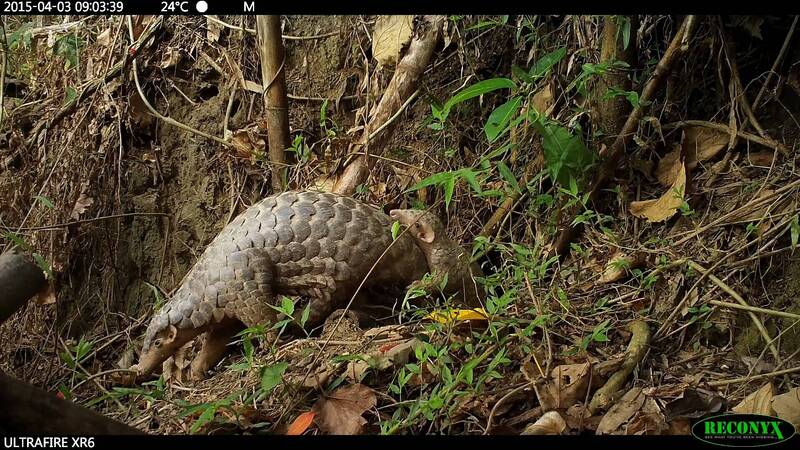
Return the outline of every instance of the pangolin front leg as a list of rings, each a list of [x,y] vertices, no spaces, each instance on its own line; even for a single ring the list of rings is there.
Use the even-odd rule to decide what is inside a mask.
[[[205,378],[209,370],[215,366],[224,356],[227,351],[227,347],[234,335],[243,329],[242,323],[235,319],[225,319],[217,324],[213,325],[209,331],[205,333],[201,350],[192,361],[190,367],[190,378],[193,380],[201,380]]]

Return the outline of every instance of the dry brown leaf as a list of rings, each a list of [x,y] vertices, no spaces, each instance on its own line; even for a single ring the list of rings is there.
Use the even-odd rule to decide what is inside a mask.
[[[742,414],[753,414],[772,415],[772,408],[771,404],[774,394],[774,387],[770,381],[760,388],[743,399],[739,404],[732,408],[734,412]]]
[[[105,47],[107,47],[110,45],[111,29],[112,28],[108,28],[104,30],[104,31],[97,35],[97,43]]]
[[[388,16],[379,16],[376,21],[373,34],[372,53],[376,60],[383,66],[392,66],[398,61],[401,49],[410,41],[413,30],[413,15],[390,15]]]
[[[221,30],[221,25],[211,19],[218,19],[218,16],[214,15],[209,15],[206,22],[207,28],[206,36],[208,41],[211,43],[215,43],[219,41]]]
[[[532,101],[533,105],[538,112],[547,118],[551,115],[554,104],[554,98],[551,86],[548,83],[533,96]]]
[[[81,192],[78,199],[76,201],[70,214],[70,219],[77,221],[84,212],[94,203],[94,199],[86,195],[88,188],[88,182],[84,182],[82,185]]]
[[[552,369],[550,379],[536,392],[539,398],[539,402],[543,410],[563,409],[583,401],[585,399],[591,376],[590,375],[591,363],[585,363],[581,364],[562,365]]]
[[[753,152],[748,154],[744,159],[754,166],[767,167],[771,167],[773,163],[776,153],[771,151],[762,151],[758,152]]]
[[[617,403],[615,403],[603,417],[597,429],[597,434],[611,434],[618,431],[622,425],[626,423],[641,409],[645,402],[646,396],[640,387],[630,389]]]
[[[264,154],[264,149],[266,144],[263,138],[258,135],[253,128],[247,128],[233,131],[228,139],[235,149],[238,156],[250,159],[257,159]]]
[[[683,204],[686,185],[686,171],[685,166],[681,166],[678,175],[670,189],[657,199],[631,202],[629,210],[634,216],[647,219],[648,222],[661,222],[673,216],[681,205]]]
[[[567,427],[567,424],[560,414],[555,411],[548,411],[534,423],[527,426],[521,434],[522,435],[558,435],[563,434]]]
[[[627,255],[620,251],[617,251],[611,258],[607,264],[604,271],[599,280],[600,283],[608,283],[620,280],[628,271],[639,267],[644,263],[644,259],[641,254]]]
[[[320,398],[315,404],[311,410],[316,413],[314,421],[324,433],[338,435],[356,435],[361,433],[367,421],[361,416],[364,412],[376,406],[377,400],[374,391],[370,388],[362,384],[354,384],[338,388],[330,396]]]
[[[685,155],[685,167],[690,171],[697,167],[699,163],[711,159],[720,151],[728,146],[730,139],[730,134],[716,129],[698,126],[685,128],[681,145],[676,145],[659,163],[656,173],[659,182],[665,186],[672,186],[681,169],[681,154]]]
[[[778,417],[791,423],[797,428],[800,428],[800,388],[796,387],[781,395],[774,396],[771,403],[772,408]]]
[[[415,337],[404,342],[396,343],[384,351],[379,350],[375,352],[365,355],[363,359],[355,360],[350,361],[345,372],[345,376],[352,381],[356,382],[360,382],[369,369],[381,371],[393,367],[397,367],[404,366],[409,360],[411,354],[420,342]]]
[[[638,411],[625,428],[625,435],[659,435],[667,431],[669,427],[657,403],[652,397],[646,396],[645,401],[640,411]]]
[[[164,69],[170,68],[175,66],[179,63],[181,58],[181,54],[179,50],[171,47],[166,49],[161,58],[160,67]]]
[[[292,423],[288,428],[285,435],[302,435],[308,428],[311,425],[316,414],[312,411],[307,411],[307,412],[300,414]]]
[[[56,299],[54,286],[52,282],[48,282],[46,287],[36,294],[35,301],[36,305],[47,305],[56,303]]]

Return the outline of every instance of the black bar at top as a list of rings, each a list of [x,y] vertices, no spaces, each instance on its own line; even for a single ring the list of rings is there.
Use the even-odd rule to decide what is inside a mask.
[[[475,14],[495,15],[516,14],[730,14],[787,14],[800,12],[800,2],[776,2],[771,5],[760,2],[729,2],[674,0],[663,2],[632,0],[601,1],[595,0],[543,1],[517,0],[496,1],[486,0],[309,0],[300,1],[282,0],[205,0],[206,10],[197,9],[197,0],[0,0],[0,15],[117,15],[121,14],[144,15],[195,15],[200,14],[219,15],[296,14],[445,14],[452,15]]]

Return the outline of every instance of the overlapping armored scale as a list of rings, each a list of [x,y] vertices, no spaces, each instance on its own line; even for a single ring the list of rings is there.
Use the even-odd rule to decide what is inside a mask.
[[[390,218],[378,209],[348,197],[327,193],[305,192],[287,192],[264,199],[246,210],[225,227],[207,248],[187,275],[173,297],[152,320],[145,341],[159,330],[170,324],[180,328],[198,327],[230,317],[238,318],[248,326],[275,318],[266,302],[274,302],[274,295],[301,295],[321,300],[326,311],[348,300],[380,256],[392,242]],[[422,276],[427,270],[426,259],[407,232],[396,241],[370,275],[365,287],[375,283],[391,283],[403,287]]]

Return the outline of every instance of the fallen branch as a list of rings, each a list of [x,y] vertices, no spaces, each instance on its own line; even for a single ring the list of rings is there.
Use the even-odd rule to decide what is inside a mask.
[[[628,378],[636,366],[641,362],[648,351],[651,337],[650,329],[646,322],[637,319],[628,326],[632,334],[622,367],[609,378],[604,385],[595,392],[587,408],[592,413],[609,407],[615,394],[622,389]]]
[[[74,112],[78,105],[83,99],[87,98],[101,87],[121,74],[124,67],[126,66],[131,54],[136,55],[141,51],[144,45],[160,28],[164,20],[162,16],[157,16],[152,23],[131,46],[129,52],[126,53],[122,60],[118,62],[113,66],[101,77],[88,82],[82,90],[73,98],[69,101],[49,120],[41,121],[36,124],[32,131],[28,140],[28,145],[33,145],[38,141],[38,137],[41,131],[51,128],[73,112]]]
[[[83,219],[76,221],[60,223],[51,225],[32,227],[23,227],[17,228],[17,231],[38,231],[55,229],[64,228],[75,225],[85,223],[118,218],[138,216],[169,216],[165,213],[155,212],[137,212],[133,213],[126,213]]]
[[[424,16],[416,38],[412,40],[406,53],[397,65],[397,69],[363,131],[361,139],[350,149],[351,153],[360,152],[365,153],[353,159],[345,168],[342,174],[333,187],[332,191],[341,194],[352,194],[358,185],[365,181],[369,172],[370,157],[365,149],[369,146],[380,149],[388,139],[388,135],[391,128],[391,118],[401,111],[411,95],[416,91],[420,78],[431,59],[445,19],[444,16]],[[376,135],[372,130],[383,131]]]

